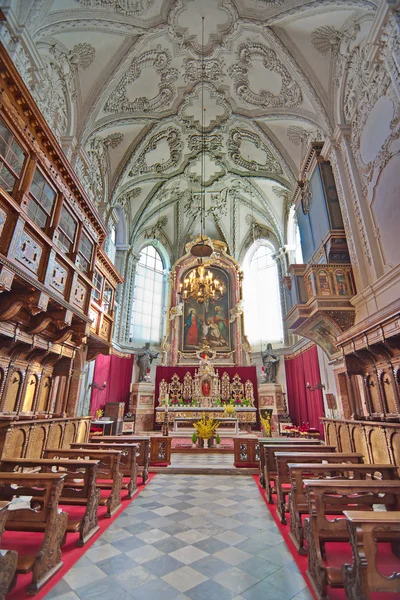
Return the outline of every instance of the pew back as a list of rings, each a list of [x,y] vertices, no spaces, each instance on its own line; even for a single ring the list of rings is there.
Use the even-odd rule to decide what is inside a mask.
[[[133,436],[129,435],[123,436],[92,436],[89,441],[98,444],[104,444],[111,445],[109,444],[134,443],[139,444],[139,450],[137,458],[137,464],[141,471],[143,484],[147,483],[148,479],[150,455],[150,437]]]

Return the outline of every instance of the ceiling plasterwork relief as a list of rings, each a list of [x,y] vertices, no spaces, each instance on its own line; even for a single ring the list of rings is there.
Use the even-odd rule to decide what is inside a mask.
[[[132,165],[129,174],[130,177],[147,174],[160,174],[166,172],[172,168],[176,168],[181,163],[183,152],[183,142],[179,130],[171,126],[151,136],[148,140],[144,148],[132,158]],[[170,154],[166,160],[155,159],[157,161],[151,163],[147,162],[149,153],[153,152],[158,156],[166,157],[166,146]]]
[[[201,26],[201,15],[198,8],[193,0],[176,0],[169,13],[168,20],[170,27],[169,29],[171,34],[181,47],[192,51],[197,54],[206,56],[211,55],[217,46],[225,46],[228,40],[235,32],[238,26],[238,14],[232,0],[202,0],[201,10],[205,18],[205,41],[204,48],[202,47]],[[190,31],[188,25],[190,23]]]
[[[170,67],[171,61],[171,53],[159,45],[154,49],[144,52],[132,61],[127,71],[120,81],[116,88],[111,94],[104,107],[105,112],[114,113],[121,113],[150,112],[157,111],[167,106],[172,102],[176,95],[176,89],[174,83],[178,78],[179,75],[178,70]],[[143,97],[130,98],[129,85],[131,84],[141,76],[143,70],[148,68],[151,70],[153,77],[156,72],[159,79],[158,86],[158,94],[151,98]]]
[[[208,187],[227,173],[227,168],[223,161],[209,153],[205,151],[205,157],[204,182],[203,180],[204,186]],[[202,155],[199,155],[189,163],[184,172],[185,177],[192,183],[198,183],[200,186],[202,181],[201,168]]]
[[[153,4],[155,0],[95,0],[95,4],[96,6],[113,10],[115,13],[119,13],[128,16],[135,16],[141,14],[150,8]],[[92,0],[78,0],[83,7],[91,7],[94,3]]]
[[[226,100],[223,93],[217,91],[213,85],[205,82],[204,87],[205,104],[206,108],[204,120],[204,132],[209,133],[222,125],[230,118],[232,111],[230,106]],[[179,119],[189,129],[196,128],[200,133],[202,130],[201,117],[201,104],[202,84],[198,83],[182,102],[178,110]]]
[[[258,107],[266,108],[279,107],[294,107],[302,104],[303,99],[300,87],[292,78],[289,72],[283,63],[279,61],[274,50],[261,43],[249,41],[240,45],[237,51],[237,62],[229,68],[229,72],[234,81],[234,89],[236,93],[246,104]],[[261,60],[267,72],[265,74],[265,81],[268,82],[268,71],[275,73],[281,78],[281,84],[279,93],[277,94],[269,90],[262,89],[257,91],[252,89],[250,81],[250,71],[256,62]]]
[[[217,134],[209,135],[204,138],[199,134],[190,134],[187,139],[188,147],[190,151],[198,153],[203,150],[210,152],[221,151],[223,146],[223,140],[222,135]]]
[[[272,174],[282,175],[283,173],[280,162],[270,151],[265,145],[259,136],[253,132],[240,128],[235,128],[229,132],[228,149],[229,156],[234,163],[247,170],[255,172],[263,171]],[[250,154],[245,157],[241,151],[241,147],[244,142],[248,142],[250,149],[252,145],[255,150],[261,150],[265,155],[265,159],[264,163],[260,163],[255,160],[250,158]]]
[[[68,50],[58,45],[53,45],[50,49],[50,53],[58,63],[62,66],[64,73],[64,77],[67,83],[71,98],[73,100],[77,99],[78,91],[77,85],[78,79],[78,69],[86,70],[90,68],[95,59],[95,49],[91,44],[85,43],[79,43],[72,48],[72,50]],[[68,71],[65,71],[66,65],[68,65]]]
[[[225,66],[223,59],[207,59],[203,61],[190,58],[184,58],[184,65],[185,71],[183,75],[186,82],[196,82],[200,80],[215,82],[223,78]]]

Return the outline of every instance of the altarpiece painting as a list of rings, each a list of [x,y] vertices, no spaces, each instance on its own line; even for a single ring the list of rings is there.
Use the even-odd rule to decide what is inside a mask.
[[[181,329],[181,352],[192,352],[202,348],[206,339],[210,347],[223,351],[232,351],[231,330],[231,326],[229,321],[230,301],[230,282],[226,272],[222,269],[214,267],[209,267],[208,270],[212,273],[213,279],[218,281],[221,285],[222,290],[221,297],[215,301],[207,301],[202,304],[198,304],[196,300],[186,301],[184,305],[183,316],[183,326]],[[190,274],[190,270],[185,275],[186,278]]]

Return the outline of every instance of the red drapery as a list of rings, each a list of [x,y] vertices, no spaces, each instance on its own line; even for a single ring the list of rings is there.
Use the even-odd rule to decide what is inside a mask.
[[[254,391],[255,407],[258,408],[258,387],[256,370],[256,366],[244,367],[237,366],[239,367],[217,367],[217,369],[220,379],[225,371],[227,373],[231,381],[236,373],[239,375],[243,384],[248,380],[252,381]],[[173,367],[157,366],[156,371],[155,394],[156,401],[154,405],[158,406],[159,385],[162,379],[165,379],[169,384],[175,372],[179,376],[181,384],[187,371],[194,377],[196,367],[177,366]],[[257,412],[257,423],[258,421],[258,410]]]
[[[134,357],[132,354],[129,358],[125,358],[114,355],[108,356],[100,354],[96,359],[94,371],[93,381],[102,386],[105,381],[108,385],[104,390],[92,389],[90,409],[91,415],[95,417],[95,411],[99,409],[104,409],[106,402],[124,402],[127,410],[129,401],[130,385],[132,378],[132,373]]]
[[[310,426],[320,431],[322,437],[323,435],[323,427],[320,418],[324,416],[324,408],[322,390],[309,391],[306,386],[307,382],[312,387],[321,382],[317,350],[315,345],[309,349],[293,358],[285,358],[285,364],[287,387],[287,393],[289,412],[295,425],[301,425],[308,422]]]

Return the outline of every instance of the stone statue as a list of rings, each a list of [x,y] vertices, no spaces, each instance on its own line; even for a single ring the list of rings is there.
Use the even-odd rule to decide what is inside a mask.
[[[266,348],[262,354],[262,359],[264,367],[265,378],[265,382],[270,383],[276,383],[277,373],[280,359],[278,355],[273,351],[271,343],[268,343]]]
[[[147,372],[150,368],[151,363],[153,359],[157,358],[159,353],[152,352],[150,349],[150,344],[148,341],[139,351],[137,357],[137,364],[139,367],[139,382],[146,381]]]

